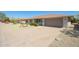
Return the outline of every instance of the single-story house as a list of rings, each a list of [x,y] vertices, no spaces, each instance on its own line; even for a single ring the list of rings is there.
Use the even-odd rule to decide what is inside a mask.
[[[17,21],[19,23],[28,23],[32,22],[32,19],[28,18],[18,18]]]
[[[56,27],[64,27],[68,26],[68,24],[69,20],[67,16],[58,14],[52,14],[48,15],[44,15],[38,16],[34,16],[33,19],[41,25],[43,26]]]
[[[39,24],[41,26],[56,27],[67,27],[68,25],[69,22],[70,24],[68,17],[69,16],[58,14],[50,14],[48,15],[44,15],[38,16],[34,16],[31,18],[24,18],[18,19],[18,22],[23,23],[28,23],[35,22]]]

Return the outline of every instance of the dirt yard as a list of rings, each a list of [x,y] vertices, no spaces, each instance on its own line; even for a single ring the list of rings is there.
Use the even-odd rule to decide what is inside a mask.
[[[49,27],[39,26],[35,27],[31,26],[25,27],[20,27],[20,25],[18,24],[13,25],[15,24],[8,24],[0,23],[0,47],[79,47],[79,32],[72,31],[74,30],[72,28],[68,28],[62,31],[61,32],[62,28]]]
[[[9,24],[0,23],[0,46],[3,47],[47,47],[51,44],[49,43],[53,43],[52,42],[60,33],[60,28],[56,28],[52,27],[53,28],[49,27],[42,27],[44,26],[32,27],[32,26],[21,28],[23,27],[19,27],[19,25],[15,24],[17,25]]]
[[[61,32],[59,36],[57,37],[56,38],[53,42],[52,40],[52,43],[48,46],[53,47],[79,47],[79,31],[72,30],[74,29],[72,28],[68,28],[63,31],[65,32]]]

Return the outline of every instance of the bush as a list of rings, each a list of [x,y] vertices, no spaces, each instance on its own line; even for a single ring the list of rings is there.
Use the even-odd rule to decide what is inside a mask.
[[[5,18],[6,20],[6,15],[4,13],[0,12],[0,21],[3,22],[4,20]]]
[[[15,20],[11,20],[11,23],[16,24],[17,24],[17,21]]]
[[[34,22],[29,25],[33,26],[38,26],[38,24]]]
[[[10,23],[10,19],[7,17],[2,21],[5,23]]]
[[[3,20],[6,21],[10,22],[10,19],[7,17]]]

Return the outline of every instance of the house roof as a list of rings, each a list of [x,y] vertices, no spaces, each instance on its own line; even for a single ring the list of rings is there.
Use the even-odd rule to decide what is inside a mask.
[[[40,19],[53,18],[57,18],[69,16],[70,15],[58,14],[47,14],[49,15],[44,15],[34,16],[31,18],[19,18],[16,20],[21,21],[29,20],[36,19]]]
[[[67,16],[68,15],[58,14],[48,14],[50,15],[45,15],[37,16],[33,16],[34,19],[40,19],[51,18],[63,17]]]

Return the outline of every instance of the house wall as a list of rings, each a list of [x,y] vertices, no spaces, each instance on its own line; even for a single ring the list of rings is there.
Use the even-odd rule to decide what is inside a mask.
[[[67,27],[68,25],[68,21],[69,23],[68,18],[63,18],[63,27]]]
[[[48,18],[50,19],[45,19],[45,26],[54,27],[63,27],[63,18]]]

